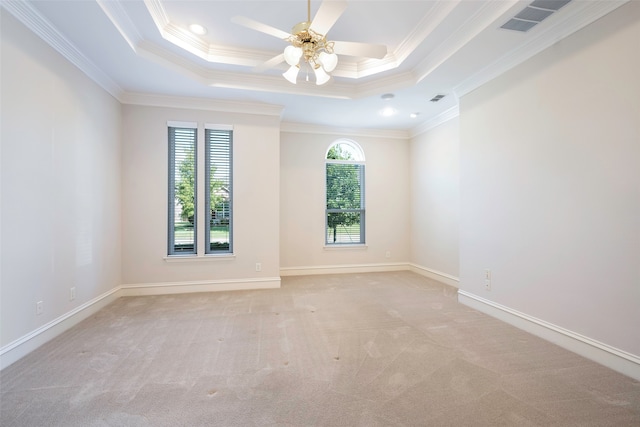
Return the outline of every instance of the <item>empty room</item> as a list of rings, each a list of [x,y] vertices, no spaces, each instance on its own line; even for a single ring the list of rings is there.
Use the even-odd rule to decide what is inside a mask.
[[[635,0],[182,0],[0,0],[0,422],[1,426],[640,426],[640,2]]]

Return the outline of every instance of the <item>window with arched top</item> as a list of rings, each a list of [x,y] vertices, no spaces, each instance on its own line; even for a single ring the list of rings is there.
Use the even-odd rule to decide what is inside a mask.
[[[326,187],[325,244],[330,245],[353,244],[365,244],[365,208],[364,185],[365,159],[363,150],[355,141],[341,139],[334,142],[327,150],[325,158],[326,164]]]

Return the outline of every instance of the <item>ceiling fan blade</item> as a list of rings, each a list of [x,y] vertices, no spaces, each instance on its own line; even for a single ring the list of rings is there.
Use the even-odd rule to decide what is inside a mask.
[[[378,45],[355,42],[334,41],[334,52],[338,54],[350,56],[370,58],[381,59],[387,54],[387,47],[384,45]]]
[[[283,40],[288,38],[291,34],[284,31],[268,25],[243,16],[236,16],[231,19],[232,22],[246,27],[255,30],[275,37]]]
[[[309,28],[322,35],[326,35],[345,10],[347,6],[347,2],[343,0],[324,0],[321,4]]]
[[[262,72],[268,69],[276,67],[276,66],[285,61],[284,56],[284,54],[282,53],[255,67],[253,69],[254,72]]]

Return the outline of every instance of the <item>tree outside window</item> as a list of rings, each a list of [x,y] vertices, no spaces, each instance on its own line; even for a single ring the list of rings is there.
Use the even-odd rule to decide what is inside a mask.
[[[360,148],[354,143],[350,141],[342,141],[331,146],[327,153],[326,160],[326,236],[325,243],[329,245],[348,244],[364,244],[364,221],[365,217],[364,202],[364,159]]]

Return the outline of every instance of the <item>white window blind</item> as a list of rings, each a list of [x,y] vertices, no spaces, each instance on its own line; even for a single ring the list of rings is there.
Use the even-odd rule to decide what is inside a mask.
[[[196,148],[197,134],[197,127],[175,127],[170,124],[168,130],[169,149],[168,216],[168,255],[189,254],[196,254],[197,221],[197,185],[196,181],[197,173],[197,152]]]
[[[218,253],[233,253],[232,237],[233,223],[232,155],[233,131],[225,126],[209,126],[205,130],[205,157],[206,207],[205,235],[207,239],[205,246],[205,252],[209,254]]]
[[[336,143],[327,151],[326,168],[326,189],[325,244],[329,245],[352,244],[365,244],[365,217],[364,176],[365,166],[363,162],[364,157],[360,148],[353,141]]]

